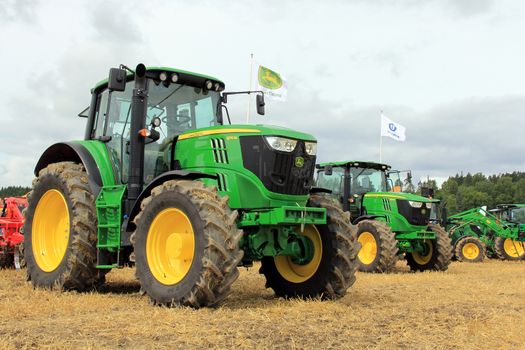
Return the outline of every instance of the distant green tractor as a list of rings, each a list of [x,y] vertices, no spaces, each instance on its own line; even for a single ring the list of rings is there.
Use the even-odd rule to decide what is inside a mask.
[[[351,213],[351,223],[357,226],[357,237],[362,247],[358,254],[359,270],[369,272],[388,272],[394,269],[399,256],[403,255],[411,270],[420,271],[429,270],[446,271],[451,261],[452,251],[450,239],[445,231],[441,226],[429,222],[432,205],[438,201],[412,194],[390,191],[395,188],[400,191],[399,184],[394,184],[389,177],[390,166],[381,163],[358,161],[346,161],[325,163],[318,165],[317,187],[329,190],[334,198],[342,202],[344,210]]]
[[[496,206],[497,208],[489,211],[484,207],[473,208],[450,216],[446,219],[446,228],[451,237],[454,248],[455,257],[458,261],[473,262],[481,262],[484,258],[486,254],[504,260],[521,260],[525,258],[525,205],[521,204],[504,204]]]
[[[45,151],[36,166],[25,226],[25,253],[29,278],[35,286],[64,289],[88,290],[104,282],[106,272],[134,261],[141,288],[156,304],[198,307],[216,304],[225,298],[238,275],[238,266],[251,266],[253,261],[260,260],[267,287],[272,288],[278,296],[340,298],[354,282],[358,245],[344,213],[334,202],[312,192],[316,155],[316,140],[313,136],[284,128],[259,125],[224,125],[227,97],[239,93],[257,94],[257,112],[264,115],[264,100],[260,91],[223,93],[224,83],[213,77],[165,67],[147,68],[140,63],[134,71],[124,66],[110,69],[109,78],[97,84],[92,90],[91,106],[79,115],[88,118],[84,140],[54,144]]]

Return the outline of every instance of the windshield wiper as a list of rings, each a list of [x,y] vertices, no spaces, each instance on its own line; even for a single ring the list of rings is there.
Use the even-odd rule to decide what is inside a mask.
[[[173,95],[179,90],[183,87],[187,85],[186,84],[182,84],[172,92],[169,94],[163,99],[157,103],[152,106],[157,106],[164,102],[165,101]],[[149,108],[151,108],[150,106]]]

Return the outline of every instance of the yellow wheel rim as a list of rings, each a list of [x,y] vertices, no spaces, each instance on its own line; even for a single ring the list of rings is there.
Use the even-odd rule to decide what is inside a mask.
[[[51,272],[58,268],[62,261],[66,253],[68,245],[70,233],[70,218],[67,203],[61,192],[52,188],[46,192],[40,199],[36,207],[32,224],[32,244],[33,254],[36,263],[40,269],[46,272]]]
[[[195,238],[192,225],[187,215],[180,210],[175,208],[169,208],[161,211],[154,219],[149,229],[146,242],[146,256],[148,265],[154,277],[161,283],[165,285],[173,285],[179,282],[186,276],[190,269],[194,257],[195,247]]]
[[[306,281],[312,277],[318,269],[322,258],[322,240],[319,232],[314,225],[305,226],[304,231],[300,234],[307,237],[312,241],[314,249],[313,258],[309,263],[302,265],[294,263],[291,257],[287,256],[278,256],[274,258],[275,265],[277,270],[282,277],[288,281],[294,283],[301,283]]]
[[[415,262],[420,265],[425,265],[431,261],[433,253],[433,249],[432,242],[430,241],[426,241],[425,244],[427,245],[427,249],[428,251],[426,255],[424,255],[418,252],[414,252],[413,251],[412,256]]]
[[[369,265],[376,259],[377,255],[377,243],[375,237],[370,232],[364,231],[359,236],[358,241],[361,245],[361,248],[358,254],[358,258],[361,263],[365,265]]]
[[[462,253],[465,258],[470,260],[474,260],[479,257],[480,253],[480,251],[479,247],[475,243],[469,242],[462,247]]]
[[[504,242],[503,246],[505,253],[511,257],[518,258],[524,255],[525,253],[524,247],[522,242],[516,241],[509,238],[507,238]]]

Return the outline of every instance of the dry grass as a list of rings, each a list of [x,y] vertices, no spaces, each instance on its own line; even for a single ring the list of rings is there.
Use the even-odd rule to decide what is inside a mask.
[[[257,268],[243,271],[226,303],[217,309],[162,308],[150,305],[146,296],[141,295],[131,269],[113,271],[108,276],[108,284],[101,293],[63,293],[33,289],[25,279],[25,271],[0,270],[0,348],[118,348],[284,348],[297,349],[350,348],[471,349],[504,348],[515,349],[525,347],[525,263],[490,261],[480,264],[454,263],[447,273],[410,273],[400,264],[400,273],[385,275],[359,274],[357,282],[343,299],[332,302],[285,300],[274,298],[270,290],[264,289],[264,278],[257,273]]]

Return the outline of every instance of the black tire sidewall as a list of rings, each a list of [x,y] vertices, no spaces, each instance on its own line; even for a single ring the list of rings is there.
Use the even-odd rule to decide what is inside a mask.
[[[68,262],[71,251],[71,246],[76,234],[73,224],[74,217],[73,206],[68,188],[66,184],[60,177],[49,174],[45,174],[39,178],[37,183],[33,190],[29,199],[29,205],[26,218],[24,233],[24,256],[28,273],[32,282],[37,286],[52,287],[55,282],[61,279],[68,269]],[[38,204],[44,194],[51,189],[57,190],[63,195],[66,201],[69,214],[69,226],[70,230],[68,243],[64,257],[57,268],[50,272],[43,271],[36,262],[32,245],[32,227],[34,215]]]
[[[141,219],[137,226],[136,232],[135,251],[135,262],[137,274],[140,274],[139,278],[143,287],[153,299],[163,303],[169,303],[175,300],[180,300],[190,292],[200,278],[203,268],[203,259],[207,244],[204,232],[204,222],[201,217],[197,206],[188,198],[182,194],[172,190],[170,190],[153,197],[151,202],[144,208]],[[167,208],[176,208],[181,210],[189,219],[192,225],[195,239],[195,247],[193,259],[190,269],[181,281],[173,285],[169,286],[161,283],[154,276],[147,261],[146,248],[147,237],[151,224],[158,213]]]
[[[373,223],[367,221],[363,221],[358,224],[357,229],[357,242],[360,236],[363,232],[368,232],[372,234],[376,242],[377,251],[376,252],[376,256],[374,260],[369,264],[365,265],[360,261],[358,255],[357,259],[359,266],[359,270],[365,272],[375,272],[377,265],[381,258],[382,248],[382,244],[380,233],[377,228]]]
[[[480,262],[483,260],[484,252],[484,248],[480,241],[474,237],[468,236],[459,240],[456,244],[456,249],[454,250],[459,250],[461,256],[457,259],[464,262],[469,262],[473,263]],[[480,254],[474,259],[470,259],[465,257],[462,250],[463,248],[467,243],[471,243],[475,244],[478,248],[480,252]]]
[[[290,297],[301,296],[321,296],[326,285],[326,279],[331,273],[331,269],[336,263],[332,260],[336,253],[336,242],[334,242],[332,234],[327,225],[315,225],[320,234],[323,251],[320,263],[316,271],[310,278],[305,281],[298,283],[291,282],[284,278],[276,268],[274,257],[264,257],[261,261],[267,279],[271,279],[270,284],[280,290],[276,290],[276,294]],[[293,293],[287,292],[292,290]]]

